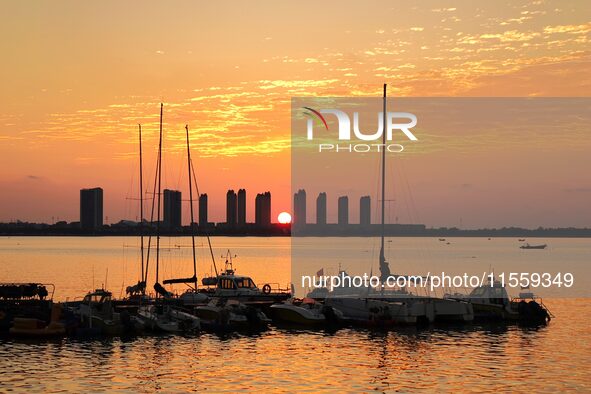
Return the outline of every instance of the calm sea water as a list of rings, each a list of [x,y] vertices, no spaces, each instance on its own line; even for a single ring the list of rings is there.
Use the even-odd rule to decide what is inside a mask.
[[[528,392],[568,390],[591,391],[591,334],[589,298],[551,298],[544,301],[556,316],[547,327],[523,327],[512,325],[469,325],[449,327],[405,328],[387,332],[345,329],[334,332],[275,329],[256,334],[141,337],[127,340],[116,339],[87,341],[65,340],[31,342],[0,339],[0,391],[53,392],[59,391],[92,392],[120,390],[149,392],[222,391],[281,391],[385,392],[425,390],[434,391],[513,391]],[[79,298],[92,288],[104,285],[118,295],[126,285],[138,280],[140,265],[136,238],[82,238],[11,237],[0,239],[0,281],[36,281],[56,284],[56,300]],[[259,283],[277,283],[285,286],[290,280],[290,238],[223,238],[213,238],[217,261],[230,248],[239,273],[251,275]],[[413,260],[412,246],[419,243],[428,245],[429,252],[421,254],[424,264],[436,266],[442,257],[455,264],[485,264],[495,256],[504,258],[499,264],[508,264],[507,259],[520,259],[514,240],[454,239],[447,249],[430,239],[405,239],[395,238],[390,247],[399,259]],[[193,274],[189,238],[163,239],[162,278]],[[589,240],[549,240],[549,253],[525,259],[577,262],[578,277],[586,275],[588,268],[579,261],[589,262]],[[206,248],[199,251],[199,273],[211,272]],[[309,264],[330,267],[335,262],[322,255]],[[319,247],[326,241],[307,239],[308,246]],[[362,239],[348,239],[347,244],[368,243]]]

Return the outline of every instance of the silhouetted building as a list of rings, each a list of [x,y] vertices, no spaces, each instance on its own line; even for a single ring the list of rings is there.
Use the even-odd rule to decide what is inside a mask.
[[[246,190],[241,188],[238,192],[237,197],[237,223],[240,225],[245,225],[246,223]]]
[[[255,225],[264,227],[270,226],[271,222],[271,192],[265,192],[257,195],[255,199]]]
[[[103,188],[93,188],[91,189],[80,189],[80,226],[84,229],[96,229],[103,226]]]
[[[181,192],[180,191],[165,189],[163,192],[164,201],[163,210],[164,211],[163,220],[164,227],[171,229],[177,229],[181,228],[181,204],[182,206]]]
[[[235,225],[237,222],[237,196],[234,190],[228,190],[227,194],[226,215],[226,223],[229,225]]]
[[[326,194],[327,193],[323,192],[318,195],[316,202],[316,224],[323,224],[323,225],[327,223],[327,205]]]
[[[306,194],[305,190],[301,189],[296,193],[294,195],[294,215],[292,221],[294,225],[306,225]]]
[[[341,225],[348,225],[349,223],[348,210],[348,198],[347,196],[343,196],[338,198],[338,224]]]
[[[208,222],[208,198],[207,194],[204,193],[199,196],[199,225],[202,226],[207,226]]]
[[[360,198],[360,224],[363,225],[369,225],[371,222],[371,203],[370,196],[364,196]]]

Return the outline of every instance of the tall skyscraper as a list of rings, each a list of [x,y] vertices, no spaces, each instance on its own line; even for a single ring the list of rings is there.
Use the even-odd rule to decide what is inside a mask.
[[[238,192],[237,197],[237,223],[240,225],[245,225],[246,223],[246,190],[241,188]]]
[[[227,194],[226,215],[226,223],[229,225],[235,225],[237,222],[237,196],[234,190],[228,190]]]
[[[364,196],[360,198],[360,224],[363,225],[369,225],[371,222],[371,203],[370,196]]]
[[[348,198],[347,196],[343,196],[338,198],[338,224],[341,225],[346,225],[349,223],[348,212]]]
[[[80,189],[80,224],[83,229],[96,229],[102,227],[103,223],[103,188],[94,188],[90,189]]]
[[[327,223],[327,202],[326,193],[324,192],[320,192],[318,196],[316,202],[316,224],[320,224],[322,225]]]
[[[202,226],[207,226],[208,222],[208,197],[206,193],[204,193],[199,196],[199,225]]]
[[[296,193],[294,195],[294,216],[292,221],[294,225],[306,225],[306,194],[305,190],[301,189]]]
[[[165,189],[163,192],[164,202],[163,209],[164,213],[163,218],[163,224],[165,228],[172,229],[177,229],[181,228],[181,214],[182,210],[181,206],[182,204],[181,193],[180,191]]]
[[[258,226],[268,227],[271,223],[271,194],[272,193],[268,192],[257,194],[255,201],[255,224]]]

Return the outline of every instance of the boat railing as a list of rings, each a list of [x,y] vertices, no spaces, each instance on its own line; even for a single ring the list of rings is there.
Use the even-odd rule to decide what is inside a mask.
[[[48,301],[53,301],[54,296],[55,292],[55,285],[52,283],[35,283],[31,282],[25,283],[20,283],[12,282],[10,283],[0,283],[0,288],[4,288],[9,291],[5,294],[0,294],[0,299],[9,299],[13,300],[24,299],[32,299],[37,296],[42,300],[46,296]],[[48,286],[51,290],[51,291],[41,298],[41,295],[37,292],[41,289],[39,288],[42,287],[47,291]],[[35,287],[32,294],[23,294],[26,287],[29,287],[33,285]],[[10,290],[15,290],[14,293],[10,294]],[[20,292],[18,295],[16,291],[17,288]],[[11,286],[14,289],[10,289]]]
[[[271,290],[271,293],[288,293],[292,290],[289,284],[285,285],[285,287],[282,287],[280,283],[276,282],[266,282],[268,283],[257,284],[257,288],[262,289],[266,286],[270,286]]]

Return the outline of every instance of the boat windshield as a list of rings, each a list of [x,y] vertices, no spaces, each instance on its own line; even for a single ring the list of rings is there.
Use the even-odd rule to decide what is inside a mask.
[[[246,277],[244,278],[238,278],[235,280],[238,288],[250,288],[248,289],[256,288],[256,286],[252,280],[251,278]]]
[[[83,300],[84,303],[100,303],[102,302],[104,297],[103,295],[95,294],[88,294],[90,295],[86,295]]]

